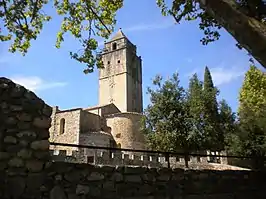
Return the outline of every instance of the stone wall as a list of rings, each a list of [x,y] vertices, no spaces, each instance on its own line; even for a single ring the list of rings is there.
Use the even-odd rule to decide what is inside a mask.
[[[62,161],[74,163],[92,163],[96,165],[115,166],[140,166],[162,168],[162,167],[169,168],[186,168],[185,160],[184,156],[180,156],[174,157],[173,156],[169,157],[169,164],[164,155],[160,154],[151,154],[136,152],[128,154],[128,153],[117,151],[111,151],[100,149],[79,149],[79,151],[73,151],[70,153],[64,150],[50,150],[50,154],[52,155],[52,160],[57,161]],[[189,156],[188,159],[188,169],[203,170],[203,169],[216,170],[250,170],[245,167],[244,168],[220,163],[222,158],[220,158],[218,162],[212,161],[208,161],[209,157]],[[98,137],[95,140],[99,141],[96,145],[95,143],[89,145],[103,146],[104,148],[104,143],[108,147],[109,142],[108,136],[105,143]]]
[[[89,133],[84,133],[80,134],[79,143],[82,145],[92,146],[105,147],[111,147],[110,144],[110,143],[113,139],[113,138],[111,134],[106,132],[87,132]],[[94,152],[98,150],[86,149],[85,150],[85,155],[90,156],[94,155]]]
[[[80,133],[85,133],[93,131],[100,131],[101,127],[101,120],[100,116],[83,110],[82,112],[81,110],[80,122],[81,130],[80,128]]]
[[[130,92],[127,92],[128,106],[128,111],[131,112],[136,112],[141,113],[143,112],[142,85],[142,62],[141,57],[137,56],[137,54],[132,55],[132,52],[128,50],[127,53],[127,57],[128,63],[127,70],[128,74],[127,81],[128,87]]]
[[[128,39],[122,36],[106,43],[102,55],[102,60],[104,65],[103,69],[99,70],[99,104],[102,105],[112,103],[116,105],[121,112],[142,112],[142,85],[141,81],[137,81],[133,76],[142,76],[141,63],[141,59],[136,54],[136,46],[131,43]],[[111,48],[115,44],[116,49]],[[135,72],[132,75],[132,70]],[[142,78],[138,78],[139,80]]]
[[[34,183],[44,183],[44,179],[46,179],[46,174],[43,170],[50,158],[49,149],[49,129],[51,121],[50,116],[53,110],[47,105],[32,92],[19,85],[16,84],[5,78],[0,78],[0,159],[0,169],[1,177],[0,198],[19,198],[23,194],[24,198],[38,198],[41,194],[40,190],[36,192],[36,189],[41,189]]]
[[[0,180],[0,198],[7,199],[109,199],[143,199],[217,199],[221,198],[234,199],[262,199],[266,198],[265,190],[266,186],[265,180],[266,176],[265,172],[245,171],[219,171],[201,170],[201,171],[177,169],[137,167],[127,167],[119,166],[115,167],[103,166],[95,166],[88,164],[78,164],[63,162],[52,162],[49,150],[49,133],[51,108],[47,105],[33,93],[5,78],[0,78]]]
[[[119,113],[120,111],[114,104],[111,104],[107,105],[102,108],[102,115],[103,117],[107,115],[112,114]]]
[[[115,114],[107,116],[106,115],[107,125],[107,126],[111,127],[112,134],[115,140],[118,144],[121,144],[121,148],[130,149],[144,149],[144,136],[141,134],[140,129],[140,121],[141,117],[144,117],[140,114],[136,113],[117,113],[119,114]]]
[[[54,117],[54,121],[55,121],[53,125],[50,129],[50,137],[49,141],[52,142],[64,143],[73,144],[79,144],[80,123],[81,112],[82,110],[78,108],[79,109],[73,109],[62,111],[57,111]],[[64,131],[62,134],[60,131],[60,122],[63,118],[65,120]],[[58,149],[65,150],[75,150],[74,148],[70,147],[57,146],[56,148]]]
[[[266,185],[265,180],[266,174],[261,172],[239,171],[188,171],[181,169],[150,169],[142,167],[99,167],[83,164],[61,163],[57,162],[52,164],[44,171],[48,173],[45,183],[41,183],[37,180],[34,184],[36,193],[42,193],[42,198],[59,199],[81,199],[85,198],[92,199],[144,199],[199,199],[264,199],[266,196],[265,191]]]
[[[102,54],[102,60],[104,65],[104,69],[99,70],[99,104],[102,105],[109,104],[110,102],[114,102],[117,107],[118,107],[120,111],[127,111],[127,106],[125,97],[126,95],[127,90],[126,77],[126,49],[124,48],[120,48],[120,46],[117,41],[117,45],[119,48],[119,50],[112,51],[108,52]],[[122,40],[118,40],[121,41],[122,43]]]

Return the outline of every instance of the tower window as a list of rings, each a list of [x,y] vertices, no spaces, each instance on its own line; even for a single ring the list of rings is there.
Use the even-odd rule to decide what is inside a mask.
[[[116,50],[117,48],[117,43],[113,43],[112,46],[112,50]]]
[[[60,130],[59,131],[60,135],[63,134],[64,134],[65,130],[65,120],[63,117],[60,121]]]
[[[118,63],[120,63],[120,60],[118,60]]]
[[[110,61],[108,61],[107,64],[110,64]]]

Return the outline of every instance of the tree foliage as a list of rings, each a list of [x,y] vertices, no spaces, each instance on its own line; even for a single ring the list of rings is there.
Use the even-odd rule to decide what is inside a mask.
[[[237,149],[234,149],[237,153],[245,155],[260,156],[264,156],[266,153],[266,98],[266,74],[261,71],[254,66],[251,66],[249,70],[245,76],[244,82],[240,91],[239,98],[240,103],[238,112],[239,118],[239,131],[237,135],[237,139],[235,140],[238,144]],[[233,145],[236,146],[236,144]]]
[[[190,21],[193,20],[199,20],[199,28],[204,32],[204,36],[201,40],[202,44],[206,45],[211,42],[218,40],[220,37],[219,29],[223,27],[238,41],[237,45],[240,49],[243,47],[265,67],[266,67],[266,57],[265,53],[266,39],[266,0],[218,0],[214,1],[210,0],[172,0],[169,6],[165,0],[157,0],[157,4],[161,9],[162,14],[166,16],[167,15],[173,16],[176,22],[179,23],[183,19]]]
[[[195,73],[189,81],[189,86],[186,91],[179,84],[178,75],[174,74],[173,78],[165,81],[159,76],[156,77],[154,83],[155,89],[149,89],[151,103],[145,111],[146,115],[143,130],[147,136],[150,149],[174,151],[180,151],[209,150],[218,151],[226,149],[230,154],[257,157],[250,162],[253,168],[257,168],[262,165],[258,160],[266,155],[266,91],[266,74],[261,71],[254,66],[251,66],[249,71],[246,73],[244,82],[239,95],[240,103],[238,114],[238,118],[224,99],[219,102],[217,100],[218,89],[213,85],[211,74],[208,68],[205,68],[204,82],[200,81]]]
[[[232,132],[234,128],[235,117],[231,109],[224,99],[219,107],[216,98],[217,90],[213,85],[210,74],[206,75],[205,90],[202,82],[198,78],[195,73],[190,80],[188,88],[186,92],[183,87],[179,85],[178,74],[174,74],[173,77],[163,82],[162,76],[157,76],[153,82],[155,89],[148,88],[148,92],[150,96],[151,103],[145,111],[146,118],[143,124],[143,131],[147,137],[149,148],[157,150],[161,150],[176,151],[180,150],[187,151],[212,149],[210,150],[223,150],[226,144],[225,140],[226,134]],[[213,111],[216,111],[214,115]]]
[[[150,88],[148,90],[150,97],[151,103],[145,111],[146,119],[148,141],[149,148],[160,150],[170,151],[187,150],[192,147],[194,147],[194,143],[195,139],[190,133],[188,128],[187,119],[187,108],[185,100],[185,93],[184,88],[179,85],[179,81],[177,72],[171,78],[163,82],[162,76],[156,76],[153,82],[154,89]]]
[[[240,107],[239,105],[240,112],[242,108],[248,106],[253,108],[255,112],[260,110],[262,106],[266,106],[266,75],[265,73],[261,71],[253,65],[252,65],[245,75],[245,79],[240,92],[239,97]]]
[[[70,33],[81,43],[81,49],[77,52],[71,52],[70,56],[74,59],[86,65],[85,73],[92,72],[95,65],[98,67],[102,67],[102,63],[100,54],[97,50],[98,44],[95,39],[96,35],[107,39],[112,32],[115,24],[115,13],[123,4],[123,0],[92,0],[88,1],[84,0],[71,1],[67,0],[55,0],[51,2],[44,0],[0,0],[0,21],[1,25],[0,30],[0,41],[12,41],[9,51],[14,52],[18,51],[23,54],[27,53],[32,40],[36,40],[43,28],[44,24],[52,19],[52,17],[46,14],[44,8],[46,5],[54,8],[59,16],[63,17],[60,30],[57,34],[56,48],[60,48],[61,44],[64,40],[65,33]]]
[[[238,127],[236,115],[226,101],[224,99],[219,102],[219,113],[220,135],[218,138],[220,145],[224,146],[224,149],[231,151],[232,143],[235,143],[236,145],[237,146],[232,146],[235,148],[239,146],[239,144],[235,142],[237,138],[236,136],[237,128]]]
[[[189,120],[190,130],[193,135],[197,135],[197,141],[196,139],[199,148],[205,148],[206,142],[206,138],[208,137],[204,131],[204,124],[205,124],[203,112],[204,110],[204,101],[203,88],[203,84],[198,78],[197,74],[194,74],[191,78],[189,82],[189,87],[187,91],[187,98],[188,110]]]
[[[200,6],[204,7],[203,1],[199,0],[173,0],[171,5],[168,7],[165,0],[157,0],[157,4],[161,9],[161,11],[164,16],[169,15],[173,16],[177,23],[178,23],[183,19],[190,21],[196,19],[200,20],[199,27],[204,33],[205,37],[200,41],[205,45],[211,42],[215,41],[220,38],[219,30],[222,26],[217,20],[214,16],[205,9],[200,9]],[[237,6],[247,15],[251,17],[257,18],[259,20],[264,22],[266,15],[266,5],[265,1],[261,0],[236,0],[234,3],[234,0],[230,3]]]
[[[115,17],[116,11],[123,6],[123,0],[92,0],[88,1],[82,0],[71,1],[67,0],[54,0],[50,2],[46,0],[0,0],[0,41],[11,41],[10,51],[13,52],[19,51],[23,54],[27,53],[32,40],[36,40],[43,28],[45,23],[53,19],[52,17],[46,14],[44,7],[53,7],[63,19],[60,30],[57,34],[56,48],[60,48],[61,44],[64,40],[65,33],[69,33],[80,42],[81,48],[78,52],[70,52],[70,56],[74,59],[86,65],[85,73],[93,72],[94,66],[103,67],[101,59],[101,53],[98,49],[98,42],[94,39],[97,36],[107,39],[113,31],[116,22]],[[163,15],[172,15],[178,24],[182,19],[191,20],[199,19],[199,27],[203,32],[205,36],[201,40],[202,44],[206,45],[211,42],[215,41],[220,38],[219,29],[223,26],[238,42],[238,47],[243,47],[266,68],[266,57],[265,53],[266,39],[266,27],[265,23],[266,9],[266,4],[264,0],[219,0],[215,1],[207,0],[173,0],[169,7],[164,0],[156,0],[157,4],[161,9]],[[236,24],[235,21],[241,21]]]
[[[208,144],[209,142],[209,148],[220,149],[224,148],[223,147],[223,134],[220,127],[220,120],[218,112],[218,103],[217,101],[218,89],[214,86],[211,74],[209,69],[207,66],[205,67],[204,78],[203,90],[204,108],[203,112],[205,123],[204,128],[205,134],[209,135],[209,139]]]

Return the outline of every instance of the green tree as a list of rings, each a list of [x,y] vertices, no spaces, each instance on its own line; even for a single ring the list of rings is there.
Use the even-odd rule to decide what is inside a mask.
[[[266,67],[266,57],[265,53],[266,39],[266,4],[265,0],[172,0],[169,6],[167,5],[165,0],[157,0],[157,4],[161,9],[163,15],[172,15],[178,24],[183,19],[190,21],[196,19],[200,21],[199,28],[204,31],[205,37],[200,41],[205,45],[220,38],[219,29],[222,27],[226,29],[238,42],[237,46],[240,48],[244,47],[251,55],[265,67]]]
[[[56,47],[60,49],[60,45],[64,40],[64,33],[70,33],[81,42],[81,49],[77,52],[71,52],[70,56],[74,59],[86,65],[85,73],[92,72],[95,65],[98,67],[103,67],[100,54],[97,49],[98,44],[94,37],[99,36],[107,39],[112,32],[116,22],[115,17],[116,11],[123,6],[123,0],[92,0],[88,1],[80,0],[70,2],[69,0],[55,0],[51,2],[44,0],[18,0],[14,1],[6,0],[0,0],[0,7],[0,41],[11,41],[10,52],[21,51],[24,55],[30,47],[31,41],[37,39],[45,23],[53,19],[44,12],[44,7],[53,7],[63,19],[60,30],[57,35]],[[201,40],[204,45],[219,39],[220,35],[217,29],[223,27],[239,42],[238,46],[244,48],[266,68],[266,61],[265,51],[266,41],[266,27],[265,23],[266,7],[264,0],[185,0],[173,0],[169,9],[164,0],[157,0],[156,2],[161,9],[163,15],[169,15],[173,16],[178,24],[184,18],[188,20],[200,19],[199,28],[203,30],[206,37]]]
[[[218,89],[214,86],[209,68],[205,66],[204,79],[203,90],[204,108],[203,112],[204,122],[204,133],[209,136],[207,137],[209,138],[208,143],[208,148],[216,150],[220,150],[223,149],[223,140],[221,140],[222,136],[221,137],[222,132],[221,131],[219,118],[218,109],[217,97],[218,93]]]
[[[203,86],[203,84],[198,78],[197,74],[194,74],[190,80],[189,83],[189,87],[187,91],[187,100],[188,110],[190,131],[192,135],[198,135],[193,137],[197,138],[197,140],[199,149],[203,149],[207,147],[206,145],[208,139],[208,135],[205,134],[204,129],[205,122],[204,119],[205,119],[203,114],[204,110]]]
[[[150,95],[150,99],[151,103],[145,111],[146,119],[146,126],[148,134],[147,137],[149,148],[156,150],[173,151],[180,151],[178,150],[187,151],[193,149],[197,143],[195,139],[189,130],[188,114],[184,88],[179,85],[178,73],[175,73],[170,79],[163,81],[163,77],[157,75],[153,82],[154,89],[148,87],[148,92]]]
[[[240,102],[239,111],[240,113],[241,109],[246,107],[247,106],[252,107],[252,109],[256,112],[260,110],[266,103],[266,75],[265,73],[261,71],[253,65],[252,65],[245,75],[244,83],[243,83],[239,96],[239,104]]]
[[[95,38],[99,36],[107,39],[112,32],[115,24],[115,15],[117,10],[123,6],[123,0],[92,0],[88,1],[84,0],[71,1],[67,0],[55,0],[51,2],[47,0],[16,0],[12,1],[8,0],[0,0],[0,41],[11,41],[10,51],[13,52],[19,51],[23,54],[27,53],[32,40],[36,40],[46,22],[50,21],[53,18],[44,12],[44,7],[50,6],[54,8],[59,16],[63,18],[60,29],[57,35],[56,47],[60,48],[61,44],[64,40],[65,33],[70,33],[81,43],[81,49],[77,52],[71,52],[70,56],[74,59],[86,65],[85,73],[92,72],[95,65],[98,67],[102,67],[103,65],[100,54],[97,50],[98,44]]]
[[[265,100],[266,92],[266,74],[261,71],[254,66],[251,66],[249,70],[245,76],[244,82],[240,91],[239,98],[240,104],[238,112],[239,118],[239,129],[238,136],[236,141],[239,145],[237,148],[237,150],[234,148],[237,153],[244,155],[249,155],[257,157],[265,156],[266,152],[266,98]]]
[[[148,88],[151,103],[145,111],[145,117],[143,121],[142,132],[146,135],[148,146],[148,148],[155,150],[170,151],[182,151],[186,152],[198,150],[220,150],[229,149],[229,145],[231,146],[230,138],[235,137],[236,125],[236,117],[232,110],[225,100],[223,100],[218,104],[216,99],[217,91],[213,84],[210,72],[206,66],[205,79],[205,84],[199,80],[197,74],[194,74],[189,81],[189,86],[186,92],[179,84],[178,74],[174,74],[171,78],[165,81],[161,76],[156,76],[153,82],[153,89]]]
[[[224,148],[228,150],[230,145],[231,145],[231,140],[232,140],[236,139],[234,138],[236,131],[237,128],[236,117],[235,113],[233,112],[231,108],[226,101],[226,100],[223,99],[223,100],[219,102],[219,117],[221,133],[219,138],[217,139],[221,140],[221,143]]]

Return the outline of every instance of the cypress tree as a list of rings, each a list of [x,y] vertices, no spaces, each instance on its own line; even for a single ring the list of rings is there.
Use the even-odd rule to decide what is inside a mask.
[[[204,133],[208,136],[209,140],[208,144],[210,149],[215,150],[222,150],[223,146],[224,140],[221,140],[221,133],[219,117],[218,110],[218,106],[217,99],[218,91],[216,87],[214,86],[211,74],[209,69],[206,65],[204,75],[203,93],[204,103],[204,116],[205,120]]]

